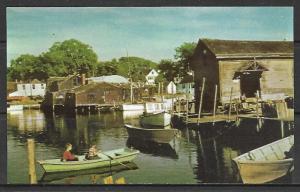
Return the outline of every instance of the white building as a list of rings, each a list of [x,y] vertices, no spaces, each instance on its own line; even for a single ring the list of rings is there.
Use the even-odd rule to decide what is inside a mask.
[[[167,93],[170,94],[176,94],[176,86],[174,82],[172,80],[167,86]]]
[[[148,85],[152,85],[155,84],[155,80],[158,75],[159,75],[157,71],[154,69],[152,69],[146,76],[146,82]]]
[[[33,82],[31,83],[18,83],[17,86],[17,90],[13,92],[8,95],[10,97],[17,97],[34,96],[41,96],[43,97],[45,95],[46,85],[45,83],[37,83]]]

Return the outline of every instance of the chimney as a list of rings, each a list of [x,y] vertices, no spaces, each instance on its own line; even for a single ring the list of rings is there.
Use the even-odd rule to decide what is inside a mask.
[[[86,84],[86,76],[83,72],[83,74],[81,74],[81,84],[84,85]]]

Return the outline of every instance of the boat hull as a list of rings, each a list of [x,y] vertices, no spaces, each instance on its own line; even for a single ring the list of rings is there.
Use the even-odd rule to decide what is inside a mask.
[[[294,143],[294,137],[293,135],[258,148],[241,155],[233,159],[239,171],[239,174],[243,182],[249,184],[255,184],[271,182],[288,174],[293,170],[293,158],[289,157],[287,159],[285,153],[290,151]]]
[[[293,161],[293,159],[286,159],[286,160],[270,162],[239,162],[238,164],[240,175],[244,184],[257,184],[270,182],[274,180],[282,177],[288,174],[290,169],[291,169],[291,165]]]
[[[24,105],[11,105],[7,108],[7,112],[16,111],[22,111],[24,107],[22,106]]]
[[[142,140],[148,141],[152,141],[158,143],[169,143],[176,135],[178,131],[179,130],[173,129],[146,129],[142,128],[134,127],[130,125],[125,125],[125,126],[127,129],[128,134],[130,138],[136,138]]]
[[[60,172],[75,171],[89,169],[99,168],[103,167],[107,167],[122,164],[120,163],[130,162],[136,157],[139,152],[140,151],[135,150],[127,149],[126,154],[124,151],[120,150],[116,150],[104,153],[108,155],[101,154],[99,154],[100,159],[94,160],[85,160],[85,156],[78,156],[79,160],[80,161],[71,161],[61,162],[60,159],[42,161],[37,162],[43,167],[44,171],[49,173],[52,172]],[[117,156],[113,154],[122,154]],[[107,155],[111,156],[112,158],[107,157]]]
[[[144,105],[142,104],[124,104],[121,106],[121,110],[124,111],[139,111],[144,110]]]
[[[165,127],[170,125],[171,121],[171,114],[170,114],[166,112],[162,112],[160,113],[153,113],[142,115],[140,118],[140,124],[145,127],[153,127],[151,126],[158,127]]]

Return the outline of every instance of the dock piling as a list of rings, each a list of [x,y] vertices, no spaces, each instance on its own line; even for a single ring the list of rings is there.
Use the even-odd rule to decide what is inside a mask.
[[[217,93],[218,85],[215,85],[215,89],[214,100],[213,115],[213,126],[215,123],[216,111],[217,97]]]
[[[233,87],[231,87],[230,93],[229,106],[228,119],[229,122],[231,118],[232,101],[232,97]]]
[[[189,97],[188,99],[188,94],[186,94],[186,125],[188,122],[189,108],[189,99],[188,101]]]
[[[200,121],[202,107],[203,97],[205,87],[205,83],[206,79],[207,78],[203,77],[202,85],[200,99],[199,107],[198,114],[198,119],[197,124],[199,127],[199,119]]]
[[[35,150],[34,139],[27,139],[28,150],[28,154],[29,170],[29,178],[30,184],[37,184],[37,180],[35,166]]]

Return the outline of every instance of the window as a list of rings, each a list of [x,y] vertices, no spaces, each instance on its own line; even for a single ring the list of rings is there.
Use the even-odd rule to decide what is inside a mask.
[[[44,84],[41,84],[41,89],[44,89]]]
[[[22,85],[23,89],[24,91],[26,87],[25,88],[25,84]]]
[[[35,84],[32,84],[32,89],[35,89]]]

